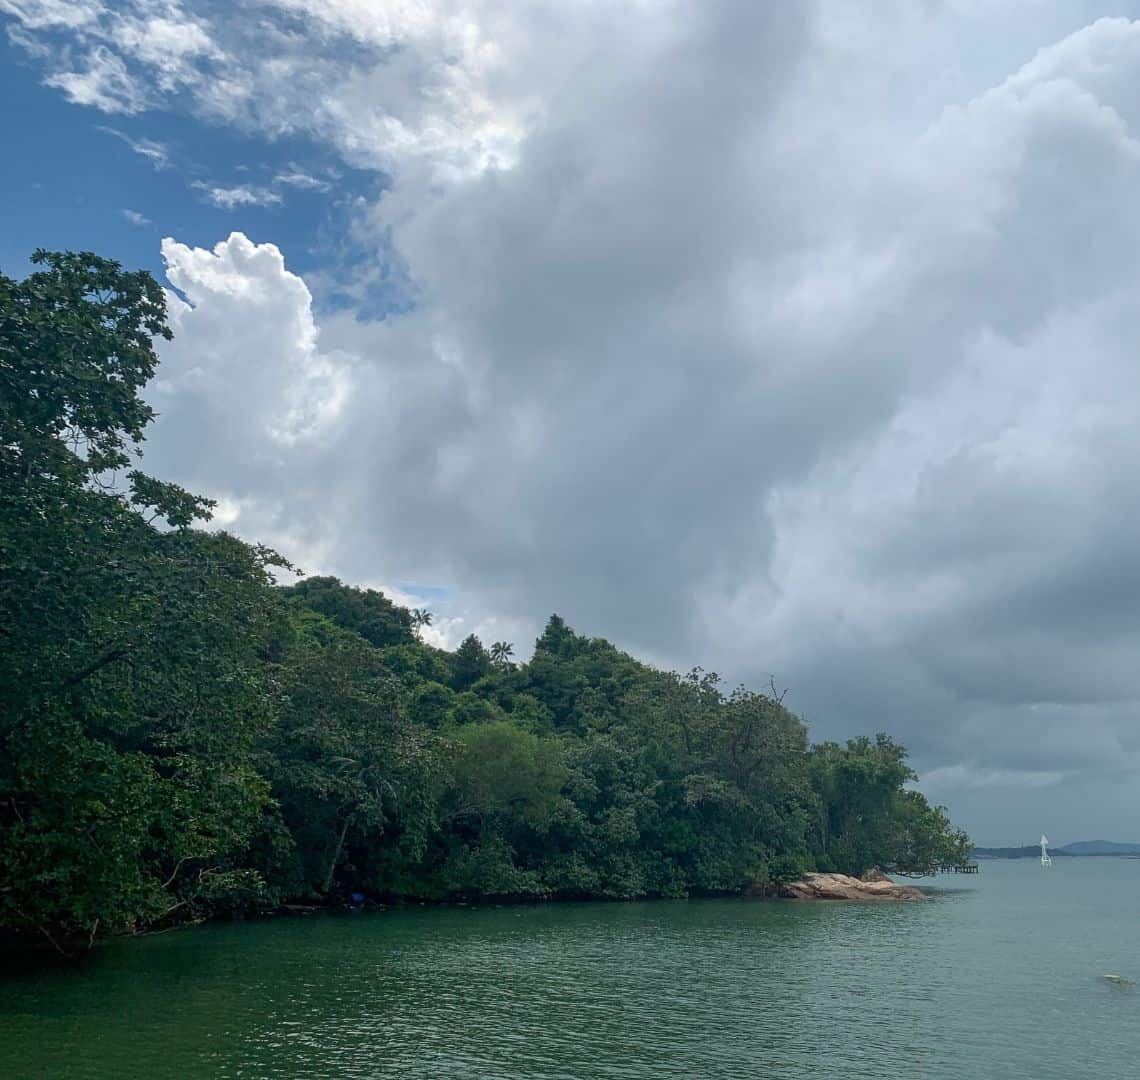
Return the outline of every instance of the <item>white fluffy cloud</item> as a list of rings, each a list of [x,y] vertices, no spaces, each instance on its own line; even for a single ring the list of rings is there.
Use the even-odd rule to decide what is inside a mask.
[[[77,101],[170,108],[181,93],[195,114],[267,133],[299,132],[328,141],[349,164],[387,170],[392,185],[356,218],[353,245],[397,254],[418,301],[413,312],[370,322],[350,311],[322,311],[274,245],[235,234],[209,252],[166,241],[175,333],[156,386],[151,470],[221,497],[230,527],[277,545],[307,568],[406,590],[444,584],[455,593],[436,630],[446,642],[470,631],[524,644],[551,610],[667,665],[696,663],[757,682],[773,670],[823,738],[884,727],[907,739],[937,794],[985,841],[1017,841],[1024,830],[1121,832],[1140,808],[1134,780],[1140,761],[1139,507],[1129,488],[1140,459],[1140,385],[1130,351],[1137,336],[1140,22],[1096,18],[1091,2],[761,5],[594,1],[552,9],[497,3],[266,0],[257,27],[214,6],[136,0],[114,13],[88,2],[0,0],[47,54],[47,74]],[[34,35],[45,28],[71,37],[69,50]]]
[[[167,296],[176,342],[164,349],[162,373],[153,385],[154,394],[171,401],[171,409],[197,421],[206,410],[221,410],[215,420],[254,454],[261,448],[318,446],[334,430],[351,390],[351,376],[344,366],[319,350],[309,291],[303,281],[285,268],[283,256],[273,244],[256,245],[237,232],[209,252],[164,239],[162,249],[170,282],[178,292]],[[198,397],[193,408],[185,408],[188,397]]]
[[[45,82],[62,90],[72,101],[111,113],[136,113],[148,108],[186,107],[211,121],[229,123],[271,136],[295,132],[329,140],[352,164],[393,170],[426,168],[433,179],[452,179],[512,161],[537,101],[518,97],[496,84],[505,67],[501,35],[515,24],[505,5],[483,4],[473,11],[452,0],[398,0],[382,3],[346,0],[265,0],[251,9],[165,0],[126,0],[113,6],[93,0],[0,0],[0,12],[13,16],[12,37],[46,62]]]

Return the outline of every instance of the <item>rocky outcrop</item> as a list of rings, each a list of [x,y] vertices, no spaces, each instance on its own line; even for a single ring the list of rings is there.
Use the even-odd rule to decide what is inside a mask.
[[[926,898],[924,893],[915,887],[899,885],[880,873],[876,872],[861,879],[841,874],[825,873],[806,873],[801,880],[784,884],[779,887],[778,896],[785,898],[811,900],[921,900]]]

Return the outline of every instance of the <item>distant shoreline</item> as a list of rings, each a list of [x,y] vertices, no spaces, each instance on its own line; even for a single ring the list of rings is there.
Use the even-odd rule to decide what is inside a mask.
[[[1079,854],[1057,851],[1050,851],[1050,857],[1140,859],[1140,853],[1101,853]],[[1036,848],[1033,855],[1012,854],[1008,855],[987,853],[983,851],[975,851],[973,857],[977,860],[997,861],[998,860],[1015,861],[1028,858],[1040,858],[1040,850]]]
[[[1048,848],[1049,854],[1054,857],[1115,857],[1136,858],[1140,857],[1140,843],[1094,840],[1073,842],[1062,846]],[[974,847],[973,857],[977,859],[1010,859],[1039,858],[1041,853],[1040,844],[1012,847]]]

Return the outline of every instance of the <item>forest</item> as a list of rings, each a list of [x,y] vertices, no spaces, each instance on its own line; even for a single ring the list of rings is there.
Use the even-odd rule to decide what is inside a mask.
[[[209,527],[212,501],[140,471],[142,442],[154,414],[142,395],[158,364],[155,341],[169,337],[163,292],[153,277],[92,254],[40,252],[22,280],[0,275],[0,929],[8,940],[36,939],[68,953],[111,935],[157,931],[213,917],[249,915],[293,904],[333,905],[356,893],[376,902],[666,897],[757,892],[811,869],[915,873],[969,858],[970,840],[914,788],[905,748],[884,734],[817,743],[775,690],[728,689],[713,673],[659,671],[551,616],[528,661],[516,662],[514,644],[468,638],[450,652],[420,640],[431,613],[404,609],[382,594],[325,577],[304,577],[277,552]]]

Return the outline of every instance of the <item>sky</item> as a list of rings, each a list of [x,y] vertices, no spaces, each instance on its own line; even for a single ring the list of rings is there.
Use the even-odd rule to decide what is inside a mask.
[[[331,573],[434,611],[434,641],[452,647],[467,633],[511,641],[524,659],[550,612],[665,669],[703,668],[758,688],[775,682],[818,740],[886,730],[909,745],[922,789],[985,845],[1140,836],[1140,303],[1140,0],[805,0],[793,4],[596,0],[541,5],[519,0],[0,0],[0,99],[4,100],[0,271],[20,277],[34,248],[90,249],[152,271],[167,288],[173,338],[147,395],[159,414],[145,445],[146,470],[219,500],[216,525],[274,546],[309,573]]]

